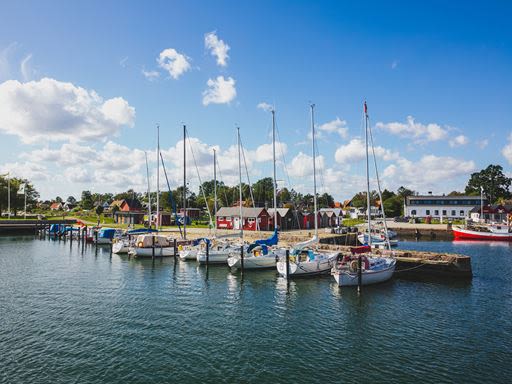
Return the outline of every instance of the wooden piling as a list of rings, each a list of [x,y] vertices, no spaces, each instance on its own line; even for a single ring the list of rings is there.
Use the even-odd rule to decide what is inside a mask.
[[[178,256],[177,255],[177,240],[178,239],[174,238],[173,243],[173,247],[174,257]]]
[[[244,268],[244,256],[243,243],[241,246],[241,251],[240,249],[241,255],[241,270],[243,274]]]
[[[206,263],[207,267],[209,263],[209,245],[210,244],[206,243]]]
[[[153,234],[152,239],[152,259],[154,262],[155,254],[155,237]]]
[[[287,281],[289,279],[290,265],[289,249],[286,249],[286,277]]]
[[[357,290],[359,294],[361,292],[362,280],[362,259],[360,255],[358,257],[358,286]]]

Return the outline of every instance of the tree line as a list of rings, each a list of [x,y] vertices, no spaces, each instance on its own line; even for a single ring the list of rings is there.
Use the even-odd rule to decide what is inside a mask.
[[[471,175],[463,192],[455,191],[450,192],[447,196],[465,195],[478,195],[482,192],[489,202],[496,204],[512,203],[512,195],[509,190],[512,183],[512,179],[505,174],[501,165],[491,165]],[[110,203],[115,200],[128,199],[136,199],[147,205],[149,199],[148,194],[139,192],[130,189],[120,193],[93,193],[88,190],[82,191],[79,202],[74,196],[68,196],[65,201],[58,195],[53,201],[72,204],[83,210],[92,210],[106,202]],[[259,180],[250,188],[248,184],[242,184],[242,195],[243,205],[248,207],[259,206],[268,208],[273,207],[273,178],[267,177]],[[17,193],[22,183],[26,183],[27,203],[27,211],[34,211],[40,195],[29,180],[21,178],[10,178],[11,211],[15,215],[22,211],[24,206],[24,196]],[[303,194],[293,189],[281,188],[277,193],[277,207],[295,208],[300,210],[313,211],[313,194]],[[186,187],[186,195],[187,207],[214,210],[214,179],[201,183],[197,194]],[[417,192],[402,186],[396,192],[385,189],[382,193],[382,202],[386,215],[390,217],[398,216],[403,213],[403,203],[405,198]],[[238,205],[239,197],[239,186],[228,186],[218,180],[217,185],[217,207]],[[181,186],[173,190],[161,192],[160,205],[163,210],[172,211],[174,206],[179,210],[183,205],[184,188]],[[6,176],[0,176],[0,212],[5,212],[7,208],[8,192],[8,180]],[[334,206],[334,199],[329,193],[317,194],[318,208],[325,208]],[[358,192],[351,199],[351,206],[366,209],[366,192]],[[377,191],[371,191],[370,196],[371,206],[381,205]],[[156,207],[156,192],[151,192],[152,207]],[[44,201],[48,206],[52,201]]]

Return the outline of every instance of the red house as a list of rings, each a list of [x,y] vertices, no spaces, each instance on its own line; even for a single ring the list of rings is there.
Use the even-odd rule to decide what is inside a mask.
[[[252,208],[242,207],[243,229],[246,230],[267,230],[271,229],[269,225],[269,215],[265,208]],[[241,229],[240,212],[240,207],[221,207],[218,211],[216,217],[216,225],[218,229]]]
[[[144,213],[142,210],[142,206],[139,200],[135,199],[122,199],[118,205],[119,209],[114,215],[114,220],[116,223],[127,224],[141,224],[144,220]]]
[[[314,219],[315,217],[314,213],[312,213],[304,212],[303,215],[301,229],[314,229],[315,227],[315,223]],[[321,227],[322,219],[320,212],[317,212],[317,221],[319,229]]]

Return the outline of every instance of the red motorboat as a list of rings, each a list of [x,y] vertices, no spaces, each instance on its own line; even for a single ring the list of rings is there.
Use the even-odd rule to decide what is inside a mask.
[[[506,241],[512,241],[512,233],[509,226],[505,225],[477,225],[473,226],[469,226],[465,228],[454,226],[452,228],[455,239],[483,240]]]

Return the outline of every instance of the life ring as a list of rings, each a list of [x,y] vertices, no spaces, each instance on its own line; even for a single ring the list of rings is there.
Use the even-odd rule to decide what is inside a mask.
[[[137,247],[142,248],[143,246],[143,242],[141,241],[137,243]]]
[[[358,260],[352,260],[349,265],[349,268],[350,272],[354,272],[354,273],[358,271]]]

